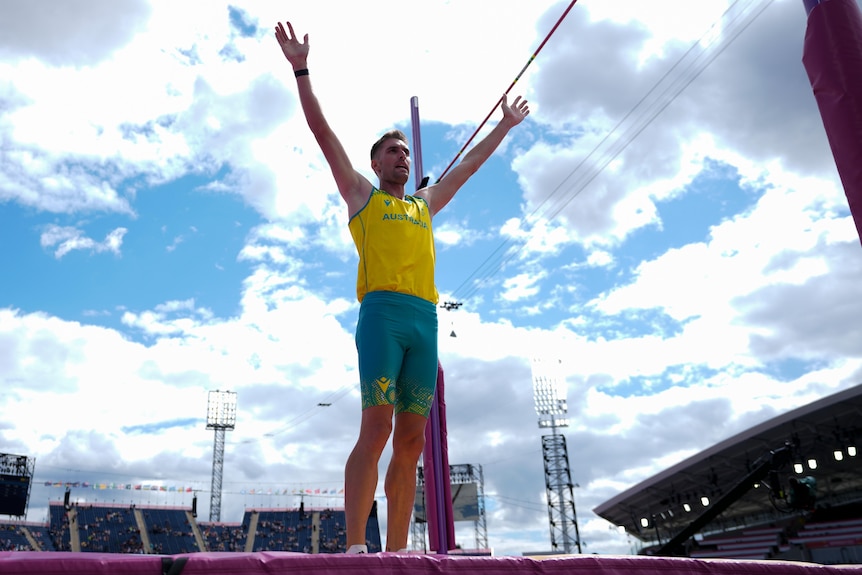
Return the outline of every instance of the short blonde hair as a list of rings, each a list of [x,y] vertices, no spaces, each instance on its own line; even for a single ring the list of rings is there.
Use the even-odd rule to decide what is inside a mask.
[[[383,143],[385,141],[393,138],[402,141],[409,146],[409,143],[405,134],[400,130],[394,129],[385,133],[371,146],[370,157],[373,160]]]

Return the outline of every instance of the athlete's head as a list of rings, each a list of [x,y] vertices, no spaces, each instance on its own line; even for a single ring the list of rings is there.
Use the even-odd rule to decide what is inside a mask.
[[[408,141],[406,136],[401,130],[394,129],[385,133],[372,145],[370,153],[370,159],[375,160],[378,153],[384,142],[388,139],[396,139],[401,141],[406,145],[408,145]]]
[[[399,130],[391,130],[383,135],[371,148],[371,167],[380,180],[381,186],[387,182],[402,185],[408,181],[410,170],[410,152],[405,134]]]

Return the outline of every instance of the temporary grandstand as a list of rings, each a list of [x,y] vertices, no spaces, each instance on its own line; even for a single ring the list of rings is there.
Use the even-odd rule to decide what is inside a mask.
[[[643,554],[716,558],[804,560],[823,564],[862,564],[862,456],[856,454],[862,434],[862,384],[779,416],[736,435],[681,462],[623,492],[594,508],[595,513],[621,528],[643,543]]]
[[[343,553],[346,547],[344,510],[328,508],[272,509],[246,509],[241,523],[222,523],[198,522],[191,509],[175,507],[97,504],[67,504],[53,501],[49,507],[49,520],[47,524],[20,522],[0,524],[0,551],[48,551],[98,553],[171,555],[204,552],[257,552],[282,551],[312,554]],[[366,539],[371,552],[381,551],[379,523],[374,510],[367,524]]]

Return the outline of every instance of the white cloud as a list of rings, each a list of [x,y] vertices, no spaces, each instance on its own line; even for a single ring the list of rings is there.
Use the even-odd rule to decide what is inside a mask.
[[[47,225],[40,237],[40,242],[43,248],[52,248],[56,246],[54,255],[58,260],[73,250],[87,250],[93,253],[109,252],[120,256],[123,239],[128,230],[123,227],[117,228],[108,233],[103,241],[98,242],[86,236],[83,231],[77,228],[68,226]]]
[[[500,296],[502,299],[510,302],[532,297],[539,293],[540,289],[536,284],[542,280],[545,274],[534,274],[524,273],[504,280],[503,285],[504,291]]]

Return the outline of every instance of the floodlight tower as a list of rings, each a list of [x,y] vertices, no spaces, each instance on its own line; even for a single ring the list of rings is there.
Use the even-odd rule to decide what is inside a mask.
[[[225,430],[234,430],[236,421],[236,392],[215,390],[208,393],[207,419],[207,429],[214,429],[213,463],[209,520],[214,523],[220,521],[223,467],[224,461]]]
[[[540,430],[551,428],[551,435],[542,435],[542,444],[550,529],[551,545],[553,550],[561,550],[565,553],[573,553],[574,549],[581,554],[581,544],[577,522],[572,483],[565,436],[557,432],[557,427],[568,427],[566,391],[565,379],[562,375],[560,360],[548,360],[534,359],[532,365],[532,374],[534,386],[534,399]],[[574,538],[570,531],[573,527]]]

